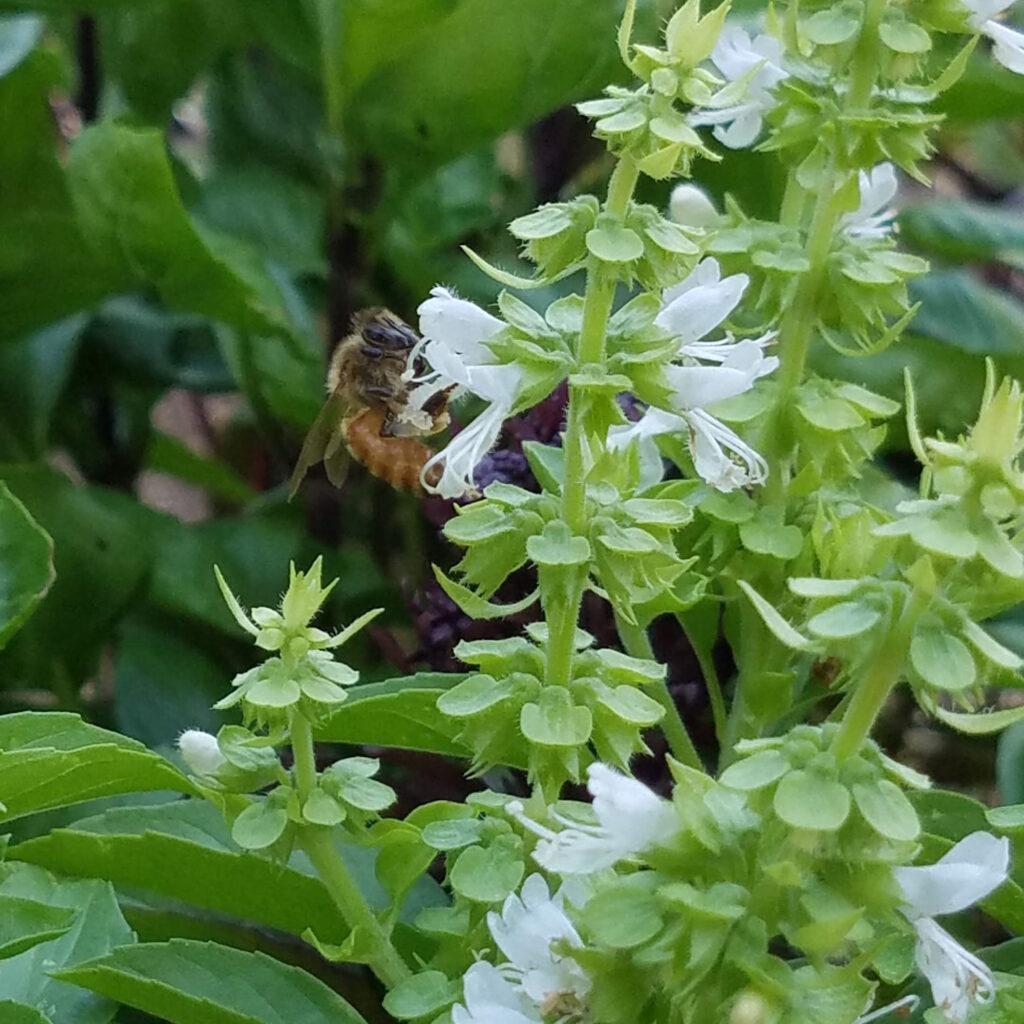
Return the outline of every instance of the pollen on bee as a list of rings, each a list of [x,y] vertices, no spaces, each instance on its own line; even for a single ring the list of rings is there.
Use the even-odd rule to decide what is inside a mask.
[[[381,431],[385,423],[386,410],[381,408],[366,408],[348,420],[345,427],[346,443],[353,457],[370,472],[396,489],[417,492],[422,490],[420,476],[424,466],[434,453],[431,448],[418,439],[411,437],[382,436]]]

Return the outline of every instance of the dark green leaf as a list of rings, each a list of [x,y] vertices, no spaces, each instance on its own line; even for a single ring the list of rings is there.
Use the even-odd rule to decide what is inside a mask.
[[[54,578],[53,547],[51,539],[32,518],[23,504],[11,493],[6,484],[0,481],[0,649],[30,616],[49,589]]]
[[[76,715],[65,713],[24,712],[0,717],[0,804],[4,805],[3,818],[13,818],[38,811],[120,793],[165,790],[187,793],[192,791],[192,783],[171,764],[134,741],[86,724]]]
[[[54,979],[49,972],[106,954],[112,947],[135,941],[122,916],[113,891],[107,883],[93,880],[69,880],[54,876],[35,866],[23,864],[0,865],[0,895],[33,900],[70,911],[74,916],[69,928],[57,938],[37,945],[3,962],[0,972],[0,1001],[9,1000],[45,1009],[47,1019],[54,1024],[109,1024],[117,1010],[116,1003]]]
[[[343,1024],[364,1024],[364,1019],[342,998],[310,974],[255,952],[245,952],[216,944],[173,939],[166,943],[152,943],[120,947],[107,955],[58,972],[61,980],[79,985],[177,1024],[314,1024],[322,1024],[328,1020]]]

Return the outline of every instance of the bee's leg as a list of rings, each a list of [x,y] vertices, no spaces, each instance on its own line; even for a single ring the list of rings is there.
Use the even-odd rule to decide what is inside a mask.
[[[388,355],[383,349],[372,345],[363,345],[360,350],[361,354],[371,359],[381,359]]]

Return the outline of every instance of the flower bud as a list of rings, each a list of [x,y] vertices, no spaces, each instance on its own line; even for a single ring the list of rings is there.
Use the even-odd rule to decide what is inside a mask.
[[[752,990],[746,990],[740,994],[733,1006],[729,1016],[729,1024],[770,1024],[777,1019],[777,1014],[761,994]]]
[[[190,729],[183,732],[178,738],[177,745],[187,766],[192,773],[198,776],[213,777],[227,762],[219,748],[218,742],[216,737],[202,730]]]
[[[690,183],[683,183],[676,186],[672,191],[669,204],[669,216],[672,221],[685,226],[703,228],[712,225],[718,221],[720,215],[705,191],[699,187]]]

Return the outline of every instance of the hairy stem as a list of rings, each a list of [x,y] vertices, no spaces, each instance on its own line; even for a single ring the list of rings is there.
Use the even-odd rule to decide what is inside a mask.
[[[584,411],[585,393],[570,386],[566,432],[564,441],[565,471],[562,498],[562,518],[576,536],[586,536],[587,527]],[[588,272],[584,301],[583,318],[577,357],[578,365],[603,362],[606,330],[615,295],[616,280],[595,267]],[[577,578],[566,589],[566,599],[555,614],[547,612],[549,632],[548,655],[545,676],[547,683],[565,685],[571,676],[575,634],[586,578]],[[639,169],[631,158],[623,157],[616,166],[610,179],[605,209],[614,216],[623,217],[627,211],[639,174]]]
[[[391,989],[411,975],[411,971],[392,944],[336,850],[329,830],[316,826],[311,826],[303,830],[300,842],[332,899],[348,926],[354,931],[358,930],[375,950],[368,958],[369,966],[384,985]]]
[[[310,859],[320,878],[349,928],[354,931],[358,930],[374,951],[368,960],[369,965],[377,976],[388,988],[392,988],[412,974],[396,950],[337,852],[329,829],[308,824],[301,828],[299,843]],[[308,719],[296,710],[290,718],[295,790],[303,804],[315,788],[317,777],[312,729]]]

